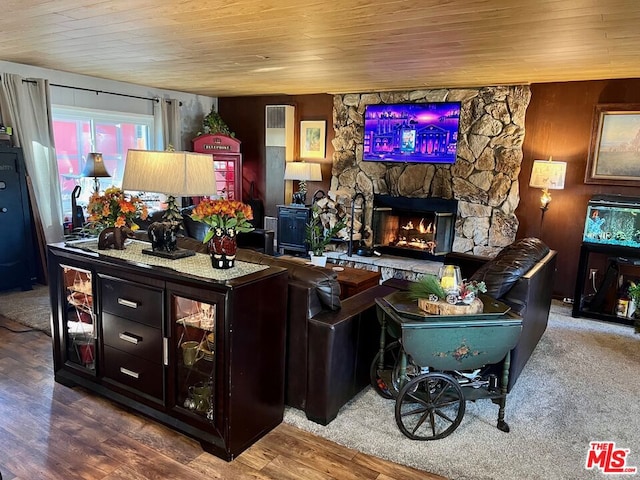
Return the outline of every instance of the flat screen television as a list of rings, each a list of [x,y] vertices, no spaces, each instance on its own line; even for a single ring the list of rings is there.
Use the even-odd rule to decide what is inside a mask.
[[[457,142],[459,126],[460,102],[431,102],[424,103],[388,104],[366,105],[364,117],[364,138],[363,161],[425,163],[454,164],[456,159]]]

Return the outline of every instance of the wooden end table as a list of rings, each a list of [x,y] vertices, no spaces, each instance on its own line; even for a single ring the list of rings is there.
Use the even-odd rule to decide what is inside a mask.
[[[380,273],[367,270],[348,267],[331,267],[328,265],[326,266],[330,268],[334,268],[337,273],[337,279],[341,287],[341,292],[340,299],[345,299],[374,286],[378,285],[381,277]]]

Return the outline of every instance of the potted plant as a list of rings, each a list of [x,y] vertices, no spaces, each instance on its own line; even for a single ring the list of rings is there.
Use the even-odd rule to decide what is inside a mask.
[[[630,298],[632,306],[631,305],[630,309],[635,320],[634,323],[636,333],[640,333],[640,319],[638,313],[638,309],[640,306],[640,283],[630,282],[628,289],[628,294]]]
[[[326,266],[326,256],[324,253],[326,247],[341,229],[345,228],[345,224],[342,220],[338,220],[333,227],[326,228],[323,224],[318,207],[314,205],[311,210],[311,216],[310,221],[306,226],[306,240],[310,252],[311,262],[320,266]]]

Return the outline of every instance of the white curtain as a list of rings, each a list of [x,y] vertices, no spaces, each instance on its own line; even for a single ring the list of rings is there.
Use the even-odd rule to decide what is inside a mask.
[[[0,87],[0,113],[3,123],[14,128],[14,144],[22,148],[28,174],[32,183],[36,204],[32,207],[38,211],[44,234],[47,243],[59,242],[63,240],[63,224],[61,195],[53,133],[49,85],[46,79],[25,79],[19,75],[2,73]]]
[[[166,150],[170,144],[178,151],[183,151],[183,145],[181,131],[180,101],[173,99],[168,100],[157,98],[154,107],[155,150]]]

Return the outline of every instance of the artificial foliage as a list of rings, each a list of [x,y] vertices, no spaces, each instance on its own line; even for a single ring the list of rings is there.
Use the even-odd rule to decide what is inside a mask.
[[[216,229],[220,229],[226,232],[229,229],[244,233],[254,230],[253,226],[250,222],[253,218],[252,207],[239,201],[222,199],[217,200],[205,199],[198,204],[193,210],[191,217],[193,220],[204,223],[210,227],[203,240],[203,243],[207,243],[213,236]]]
[[[446,293],[442,287],[436,275],[427,274],[417,281],[412,283],[410,286],[409,291],[410,298],[414,299],[428,298],[432,295],[436,295],[439,299],[443,299],[446,297]]]
[[[137,196],[126,194],[119,188],[115,187],[109,187],[102,196],[98,192],[94,192],[91,197],[87,209],[89,214],[88,221],[90,224],[95,225],[98,229],[110,227],[122,227],[127,226],[136,231],[139,227],[134,220],[138,218],[146,219],[148,214],[147,208],[143,201]]]
[[[227,135],[231,137],[235,137],[235,133],[231,131],[220,115],[215,109],[215,106],[212,106],[211,112],[204,117],[202,123],[203,133],[208,134],[220,134]]]
[[[630,298],[635,301],[636,307],[636,312],[637,312],[640,305],[640,283],[630,282],[628,289],[628,293]],[[634,313],[635,320],[634,321],[635,332],[640,334],[640,319],[636,313]]]
[[[319,256],[323,255],[326,247],[337,234],[341,230],[345,227],[345,223],[341,220],[337,221],[332,228],[325,228],[321,220],[319,208],[315,205],[312,208],[310,221],[306,226],[306,241],[309,247],[309,249],[315,256]]]
[[[440,299],[445,299],[447,295],[436,275],[428,274],[416,282],[413,282],[410,286],[409,293],[411,298],[414,299],[428,298],[432,295],[436,296]],[[463,281],[460,286],[460,290],[458,296],[461,301],[470,294],[477,295],[478,292],[485,293],[487,289],[484,282],[470,281],[472,282]]]

